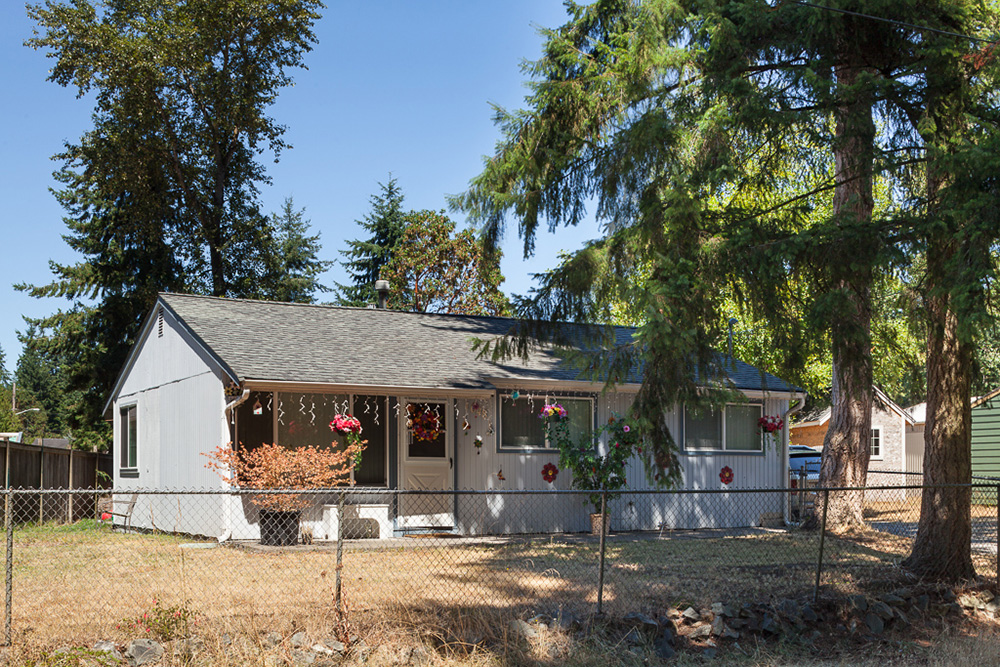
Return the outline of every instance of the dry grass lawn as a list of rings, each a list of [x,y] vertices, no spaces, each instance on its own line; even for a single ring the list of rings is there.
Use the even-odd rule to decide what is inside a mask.
[[[90,646],[97,638],[124,642],[136,635],[126,622],[158,607],[181,607],[194,613],[189,632],[220,641],[225,634],[237,639],[221,655],[260,655],[259,638],[268,631],[306,630],[312,637],[331,636],[335,624],[333,597],[336,551],[330,546],[268,551],[198,542],[189,537],[114,533],[92,522],[24,528],[15,532],[13,622],[15,650],[52,648],[69,644]],[[446,644],[465,633],[502,632],[509,617],[562,608],[587,616],[596,606],[598,550],[595,540],[575,535],[497,540],[418,539],[394,541],[389,548],[374,542],[354,542],[344,551],[343,590],[355,632],[397,642],[415,637]],[[819,534],[773,530],[701,537],[706,533],[622,534],[609,538],[604,593],[605,608],[614,616],[637,610],[657,615],[673,605],[707,606],[720,600],[735,604],[811,593],[819,546]],[[875,530],[841,536],[827,536],[823,590],[875,592],[898,581],[898,561],[908,552],[909,540]],[[501,663],[560,664],[521,646],[507,657],[476,652],[451,656],[463,665],[498,659]],[[746,646],[740,651],[747,664],[782,664],[786,656],[766,646]],[[605,664],[598,648],[577,651],[577,664]],[[923,664],[937,664],[933,646],[906,648],[922,656]],[[958,634],[949,640],[973,653],[987,650]],[[984,576],[995,576],[995,558],[976,563]],[[999,660],[983,655],[988,664]]]

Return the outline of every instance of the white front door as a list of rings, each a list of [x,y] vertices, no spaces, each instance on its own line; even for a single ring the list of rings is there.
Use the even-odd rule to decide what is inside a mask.
[[[399,419],[400,427],[400,488],[404,490],[418,490],[441,491],[446,493],[430,495],[400,495],[399,522],[401,528],[451,528],[454,524],[453,470],[454,464],[452,442],[453,421],[450,400],[407,399],[403,401]]]

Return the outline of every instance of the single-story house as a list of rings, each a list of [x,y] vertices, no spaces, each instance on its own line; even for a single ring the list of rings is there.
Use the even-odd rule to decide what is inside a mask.
[[[626,413],[640,385],[626,382],[605,393],[601,384],[585,380],[551,351],[534,351],[527,361],[491,362],[472,351],[472,338],[490,339],[508,332],[514,321],[506,319],[161,294],[147,319],[107,402],[106,417],[114,422],[114,488],[119,489],[225,489],[203,455],[231,442],[240,446],[329,444],[333,438],[328,425],[335,413],[350,412],[361,421],[367,448],[353,479],[359,487],[378,489],[570,489],[569,472],[561,472],[552,483],[542,479],[543,465],[558,464],[559,452],[546,442],[537,414],[546,401],[557,401],[567,408],[574,429],[591,432],[615,413]],[[690,489],[786,488],[787,429],[774,445],[757,427],[764,414],[788,418],[790,399],[803,397],[802,391],[745,363],[732,360],[730,379],[746,398],[712,415],[695,415],[678,406],[663,415],[682,447],[683,487]],[[588,530],[587,510],[578,497],[512,496],[477,498],[450,495],[434,498],[403,496],[398,506],[383,500],[358,513],[374,520],[381,536],[429,529],[467,534]],[[786,501],[779,492],[719,497],[661,495],[618,499],[611,506],[612,529],[638,529],[749,526],[782,518]],[[139,496],[132,525],[251,540],[259,534],[256,509],[238,498],[222,495],[175,498],[153,512]],[[409,407],[432,411],[440,420],[440,433],[431,441],[415,439],[404,418]],[[329,510],[317,507],[303,515],[318,540],[331,536]],[[642,463],[635,460],[628,471],[629,488],[649,489]],[[727,486],[719,476],[724,467],[733,473]],[[630,340],[632,329],[619,328],[621,341]]]
[[[895,473],[907,470],[907,460],[914,455],[909,449],[915,447],[908,439],[907,435],[915,423],[912,415],[897,404],[878,387],[874,387],[871,421],[870,454],[868,481],[869,486],[896,486],[908,484],[907,476]],[[831,415],[831,407],[805,411],[790,428],[790,444],[809,446],[822,450]],[[922,438],[919,455],[922,456]]]

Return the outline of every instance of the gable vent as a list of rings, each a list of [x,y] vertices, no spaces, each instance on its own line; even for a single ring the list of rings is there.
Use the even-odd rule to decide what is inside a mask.
[[[162,306],[158,310],[157,318],[157,322],[158,338],[162,338],[163,336],[164,319]]]

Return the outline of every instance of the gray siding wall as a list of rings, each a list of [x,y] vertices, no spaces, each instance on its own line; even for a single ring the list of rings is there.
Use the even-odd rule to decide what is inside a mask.
[[[879,470],[888,473],[905,472],[907,468],[905,454],[905,420],[893,410],[882,410],[877,407],[872,409],[872,428],[879,428],[881,435],[881,457],[870,459],[867,482],[868,486],[896,486],[905,485],[909,483],[906,475],[892,474],[880,474]],[[879,499],[898,501],[903,498],[903,492],[877,491]]]
[[[663,525],[670,528],[734,527],[759,525],[762,521],[782,516],[784,496],[778,493],[728,494],[697,495],[656,494],[627,496],[611,501],[612,528],[623,530],[653,530]],[[458,496],[457,528],[470,534],[489,532],[581,531],[589,529],[589,507],[582,496],[523,496],[510,495],[490,498]],[[468,437],[458,433],[456,447],[457,489],[571,489],[571,475],[562,470],[553,484],[546,483],[541,476],[542,467],[549,462],[559,465],[558,451],[525,453],[497,452],[495,434],[487,435],[490,426],[484,421],[469,419],[473,426]],[[784,450],[787,445],[787,427],[778,446],[769,444],[763,454],[682,454],[683,489],[773,489],[785,487]],[[626,414],[634,397],[632,393],[597,395],[595,400],[596,424],[603,424],[613,413]],[[628,489],[653,490],[641,461],[634,459],[627,469]],[[785,414],[788,400],[767,399],[764,404],[764,414]],[[674,409],[665,416],[672,433],[681,440],[680,410]],[[734,481],[726,487],[718,476],[725,465],[733,469]],[[471,438],[478,432],[483,432],[485,444],[477,455]],[[501,470],[505,479],[501,482],[496,474]]]
[[[114,405],[114,489],[126,493],[133,489],[192,489],[221,488],[221,482],[217,475],[205,468],[206,458],[202,455],[229,441],[225,416],[224,376],[193,338],[165,310],[162,329],[155,318],[139,345],[136,356],[128,370]],[[133,514],[133,526],[176,532],[209,535],[221,534],[224,529],[223,498],[204,496],[159,496],[139,495]],[[136,405],[138,438],[137,457],[138,475],[123,476],[121,464],[121,406]]]

